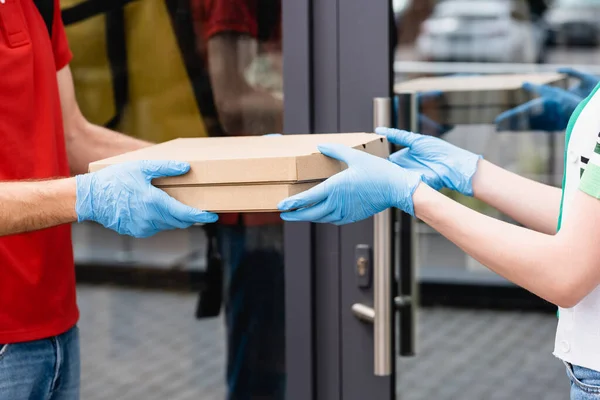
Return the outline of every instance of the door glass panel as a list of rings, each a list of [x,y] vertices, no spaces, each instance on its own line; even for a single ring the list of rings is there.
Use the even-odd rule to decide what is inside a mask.
[[[600,26],[595,16],[600,15],[600,2],[592,0],[538,0],[471,0],[409,1],[394,4],[398,44],[395,53],[395,83],[418,77],[436,76],[531,73],[537,71],[555,72],[559,67],[573,67],[587,73],[598,74]],[[564,379],[564,368],[551,357],[556,323],[556,315],[524,315],[512,313],[453,311],[438,308],[421,311],[420,335],[420,355],[415,359],[402,359],[399,364],[399,397],[406,399],[423,399],[486,398],[493,387],[501,398],[568,398],[568,386]],[[536,121],[535,110],[497,125],[493,121],[500,111],[481,124],[482,104],[491,104],[491,100],[480,97],[476,102],[466,94],[462,118],[467,123],[470,116],[477,123],[446,124],[441,113],[436,117],[436,99],[421,102],[420,111],[431,119],[420,122],[419,130],[425,134],[438,136],[452,143],[482,155],[488,160],[502,167],[535,180],[560,188],[563,174],[564,127]],[[477,262],[425,224],[418,223],[418,270],[420,283],[455,284],[454,300],[463,295],[458,288],[507,287],[509,283]],[[484,214],[515,224],[510,218],[480,201],[445,190],[446,195]],[[519,385],[517,379],[527,382],[544,379],[534,388],[527,384]],[[522,369],[525,356],[532,367]],[[571,88],[579,82],[571,79],[566,88]],[[499,383],[515,379],[513,386]],[[535,334],[526,333],[535,328]]]
[[[194,226],[187,230],[166,232],[147,239],[126,238],[93,224],[76,224],[73,236],[77,268],[82,348],[82,399],[207,399],[244,398],[283,399],[285,377],[283,247],[283,226],[278,215],[269,214],[221,215],[219,224],[210,227]],[[249,1],[160,0],[124,1],[120,7],[90,7],[92,0],[61,0],[69,43],[74,56],[71,65],[79,107],[89,121],[146,141],[159,143],[181,137],[262,135],[282,131],[283,107],[281,19],[281,0]]]

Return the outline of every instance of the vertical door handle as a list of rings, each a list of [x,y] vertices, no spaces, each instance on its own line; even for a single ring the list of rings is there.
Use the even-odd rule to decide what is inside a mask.
[[[393,209],[388,209],[374,216],[374,249],[373,253],[374,275],[374,307],[375,311],[374,330],[374,372],[376,376],[387,376],[391,374],[393,354],[392,345],[392,324],[393,320],[392,307],[392,284],[393,280],[392,267],[392,257]],[[381,126],[390,126],[392,122],[392,106],[390,98],[374,98],[374,128]]]
[[[374,375],[379,376],[391,376],[393,355],[392,344],[392,324],[393,320],[392,307],[392,284],[393,280],[392,269],[392,237],[393,217],[392,210],[386,210],[374,216],[373,278],[374,282],[374,304],[373,308],[360,304],[354,304],[351,309],[355,316],[363,321],[373,323],[374,331]],[[374,103],[374,126],[390,126],[392,119],[391,98],[375,98]]]

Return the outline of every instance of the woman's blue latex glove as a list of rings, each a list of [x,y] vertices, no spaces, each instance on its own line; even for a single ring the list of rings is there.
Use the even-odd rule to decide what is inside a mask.
[[[348,168],[311,189],[282,201],[278,207],[283,213],[281,218],[287,221],[304,221],[342,225],[359,221],[372,216],[391,207],[396,207],[414,216],[414,209],[412,197],[421,180],[420,174],[405,170],[387,160],[338,144],[319,145],[319,150],[325,155],[348,164]]]
[[[600,81],[597,77],[568,68],[563,68],[558,71],[576,79],[580,79],[578,83],[568,90],[547,85],[536,85],[529,83],[522,85],[525,90],[538,94],[540,97],[505,112],[498,116],[495,120],[497,131],[520,131],[537,130],[551,132],[565,130],[570,118],[576,108],[592,91]]]
[[[389,142],[406,147],[390,156],[389,160],[405,169],[416,172],[421,175],[424,182],[431,187],[438,190],[444,187],[451,189],[468,196],[473,196],[472,179],[477,169],[478,163],[482,156],[474,154],[468,151],[455,146],[441,139],[400,130],[382,127],[376,129],[376,133],[386,136]]]
[[[186,228],[197,223],[209,223],[218,221],[217,215],[201,211],[182,204],[151,184],[151,179],[182,175],[188,172],[191,167],[188,163],[173,161],[137,161],[108,167],[97,172],[76,176],[76,210],[79,222],[86,221],[94,221],[119,233],[141,238],[151,236],[161,231]]]

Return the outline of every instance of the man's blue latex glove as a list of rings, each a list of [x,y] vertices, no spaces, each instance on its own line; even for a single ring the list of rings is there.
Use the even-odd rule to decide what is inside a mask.
[[[389,142],[406,147],[390,156],[391,161],[403,168],[418,173],[426,184],[439,191],[443,186],[468,196],[473,196],[472,179],[477,169],[478,163],[482,156],[474,154],[468,151],[455,146],[441,139],[428,136],[395,129],[381,127],[376,129],[376,133],[387,137]]]
[[[580,102],[586,98],[600,81],[597,77],[568,68],[563,68],[558,71],[581,81],[568,90],[547,85],[536,85],[529,83],[522,85],[525,90],[538,94],[540,97],[503,113],[495,119],[497,131],[518,131],[537,130],[550,132],[559,131],[566,129],[569,119]]]
[[[289,198],[281,202],[278,207],[283,213],[281,218],[287,221],[306,221],[342,225],[363,220],[391,207],[396,207],[414,216],[413,193],[421,182],[420,174],[405,170],[387,160],[338,144],[327,144],[319,146],[319,150],[325,155],[348,164],[348,168],[309,190]]]
[[[152,179],[163,177],[183,175],[189,171],[190,165],[184,162],[170,161],[137,161],[108,167],[97,172],[76,176],[76,210],[79,222],[86,221],[94,221],[119,233],[141,238],[151,236],[161,231],[186,228],[197,223],[209,223],[218,221],[217,215],[201,211],[182,204],[151,184]]]

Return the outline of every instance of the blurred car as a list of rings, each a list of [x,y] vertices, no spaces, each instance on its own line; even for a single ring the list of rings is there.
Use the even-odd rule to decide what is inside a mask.
[[[551,6],[545,15],[545,19],[550,28],[549,43],[556,45],[568,45],[597,46],[600,42],[600,0],[556,0]]]
[[[447,0],[438,3],[430,17],[421,25],[421,32],[417,40],[417,50],[422,58],[434,61],[511,62],[534,63],[540,59],[543,52],[544,34],[540,24],[533,23],[528,5],[524,1],[508,0]]]

